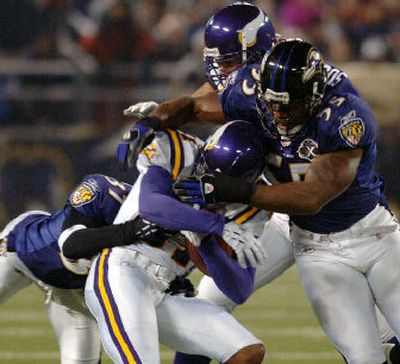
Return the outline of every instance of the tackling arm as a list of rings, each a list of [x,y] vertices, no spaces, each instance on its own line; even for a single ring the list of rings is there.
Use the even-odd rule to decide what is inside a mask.
[[[138,241],[144,241],[153,246],[157,246],[165,240],[166,236],[166,232],[160,229],[153,224],[147,222],[139,217],[121,224],[100,226],[95,221],[95,219],[85,215],[73,208],[63,224],[63,231],[58,239],[58,243],[63,254],[66,258],[71,259],[90,258],[106,248],[111,248],[117,246],[129,245]]]
[[[346,190],[355,177],[364,151],[360,148],[329,153],[314,158],[305,177],[305,181],[299,182],[291,182],[272,185],[254,185],[239,177],[232,177],[224,174],[204,175],[197,178],[188,178],[177,181],[174,186],[175,192],[181,200],[187,203],[207,203],[224,202],[249,204],[255,207],[272,211],[286,213],[292,215],[314,215],[326,204]]]
[[[317,213],[323,206],[345,191],[354,179],[364,151],[360,148],[349,150],[329,153],[318,156],[312,162],[303,182],[295,182],[278,184],[269,186],[265,185],[257,185],[251,200],[253,206],[273,211],[297,215],[309,215]]]
[[[209,211],[198,210],[181,202],[174,197],[172,191],[172,178],[170,173],[161,167],[153,166],[148,169],[142,180],[139,201],[139,212],[140,216],[164,228],[177,231],[180,230],[186,230],[204,233],[222,235],[224,227],[224,217],[221,215],[208,212]]]
[[[149,116],[158,117],[161,121],[161,126],[164,130],[168,128],[177,129],[190,121],[194,121],[200,123],[204,121],[219,124],[225,123],[225,119],[219,99],[216,91],[204,89],[202,92],[201,88],[191,96],[185,96],[172,100],[161,103],[158,107],[151,112]]]

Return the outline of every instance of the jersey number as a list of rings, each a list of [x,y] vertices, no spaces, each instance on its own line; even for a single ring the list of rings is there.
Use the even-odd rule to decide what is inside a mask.
[[[310,163],[291,163],[290,162],[289,167],[292,182],[304,181],[305,180],[305,176],[307,172],[310,165]]]

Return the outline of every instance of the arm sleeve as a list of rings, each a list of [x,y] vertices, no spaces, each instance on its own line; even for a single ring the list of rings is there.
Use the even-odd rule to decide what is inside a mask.
[[[321,135],[323,135],[323,143],[320,143],[320,152],[325,153],[356,148],[365,148],[375,143],[376,139],[376,122],[373,113],[366,102],[359,97],[352,95],[348,95],[345,102],[339,107],[333,110],[330,123],[320,123],[324,126]]]
[[[137,220],[132,220],[121,224],[111,225],[95,228],[88,228],[81,224],[73,226],[63,231],[59,239],[59,244],[63,254],[67,258],[72,259],[89,258],[97,254],[106,248],[131,244],[137,241],[136,233],[137,224]]]
[[[157,166],[151,166],[143,177],[141,185],[139,200],[139,216],[154,223],[161,227],[172,230],[185,230],[216,235],[222,235],[224,224],[224,218],[221,214],[216,214],[201,210],[197,210],[192,207],[182,203],[173,196],[172,187],[172,178],[170,173],[166,170]]]
[[[209,235],[202,243],[199,248],[199,251],[207,267],[208,272],[215,282],[220,290],[229,298],[237,304],[240,304],[246,301],[253,291],[255,269],[251,268],[244,269],[240,267],[237,261],[233,258],[227,255],[225,251],[219,246],[215,238]]]
[[[67,215],[63,223],[63,225],[62,229],[65,230],[75,225],[83,225],[88,228],[100,226],[96,220],[93,216],[86,215],[73,207],[70,207],[69,213]]]

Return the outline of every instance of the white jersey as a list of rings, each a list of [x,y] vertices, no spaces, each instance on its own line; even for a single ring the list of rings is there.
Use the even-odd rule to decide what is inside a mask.
[[[103,347],[114,363],[140,363],[153,364],[160,363],[159,341],[175,350],[187,353],[207,356],[219,362],[224,362],[244,348],[261,344],[259,340],[220,307],[209,303],[201,299],[167,294],[166,290],[174,278],[189,271],[194,266],[188,259],[184,265],[178,259],[188,255],[185,246],[177,243],[172,239],[168,239],[159,249],[142,243],[110,249],[105,249],[95,260],[88,277],[85,292],[87,305],[98,322]],[[140,156],[137,165],[140,175],[116,217],[115,223],[125,222],[138,214],[140,193],[144,185],[146,173],[150,173],[149,166],[158,166],[168,171],[174,180],[179,176],[187,176],[191,174],[201,141],[176,131],[157,132],[156,137]],[[245,206],[242,216],[236,208],[232,210],[234,219],[249,220],[258,215],[256,210]]]
[[[148,145],[140,155],[137,162],[137,168],[140,174],[127,198],[123,204],[113,223],[121,223],[133,218],[138,215],[139,207],[139,198],[143,176],[146,174],[150,166],[158,166],[163,168],[171,174],[173,181],[180,177],[185,177],[190,176],[193,172],[198,152],[203,143],[200,139],[178,131],[168,130],[164,132],[157,132],[155,137],[151,144]],[[141,244],[136,243],[125,247],[113,248],[116,249],[128,249],[138,251],[154,262],[166,267],[177,275],[185,274],[193,268],[193,264],[189,261],[185,262],[181,260],[183,251],[186,250],[184,243],[181,239],[177,239],[174,237],[166,240],[162,247],[153,247],[145,243]],[[246,224],[246,231],[253,231],[254,235],[258,237],[261,236],[265,223],[268,218],[268,212],[256,208],[241,204],[231,204],[226,206],[225,215],[228,221],[234,221],[239,224]],[[176,254],[178,249],[181,254]]]

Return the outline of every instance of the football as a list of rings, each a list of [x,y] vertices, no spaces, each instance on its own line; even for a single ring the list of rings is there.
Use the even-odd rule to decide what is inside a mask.
[[[208,275],[209,275],[206,264],[204,262],[197,247],[191,243],[187,238],[186,241],[186,247],[188,251],[191,260],[194,264],[203,274]],[[228,256],[234,256],[234,252],[232,248],[225,241],[222,237],[217,237],[217,240],[220,247],[225,251]]]

